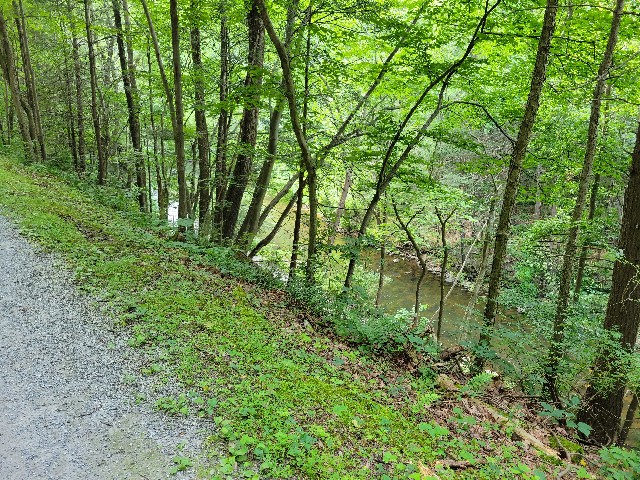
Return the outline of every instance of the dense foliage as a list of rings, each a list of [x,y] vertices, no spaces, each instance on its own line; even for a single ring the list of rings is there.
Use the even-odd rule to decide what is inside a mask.
[[[270,289],[281,289],[354,348],[405,360],[419,384],[439,372],[435,359],[454,342],[465,346],[463,372],[477,379],[487,367],[499,371],[506,385],[544,400],[559,424],[589,443],[624,446],[634,422],[639,378],[637,350],[640,244],[634,207],[640,203],[639,55],[640,5],[637,0],[597,1],[587,5],[534,0],[407,1],[225,0],[104,0],[15,0],[4,2],[0,17],[0,59],[5,87],[0,133],[4,145],[19,145],[27,162],[75,175],[103,204],[114,204],[211,267]],[[172,278],[189,277],[199,294],[179,301],[192,304],[209,335],[239,339],[241,326],[205,320],[220,313],[203,299],[212,287],[174,258],[157,258],[149,251],[150,261],[172,263]],[[294,457],[281,472],[266,453],[263,467],[273,476],[312,472],[317,462],[329,462],[310,440],[335,436],[319,427],[310,433],[294,422],[286,433],[313,462]],[[366,421],[352,414],[370,406],[334,405],[335,422],[362,424],[367,436],[390,435],[389,463],[398,460],[398,442],[382,423],[392,413],[375,410]],[[249,351],[263,340],[243,339],[245,351],[230,349],[220,369],[242,369],[268,355],[273,333],[265,319],[246,312],[268,345],[256,352]],[[253,428],[253,403],[218,422],[235,449],[256,448],[263,439],[243,434]],[[393,301],[392,263],[408,261],[413,271],[402,306]],[[172,324],[150,319],[133,338],[144,346],[151,328],[161,341],[167,341]],[[331,373],[303,395],[332,401],[330,383],[341,385]],[[288,383],[297,387],[296,368],[313,363],[314,351],[276,366],[290,369]],[[143,297],[132,309],[154,309],[173,319],[178,300],[162,305]],[[252,309],[250,294],[226,286],[237,310]],[[463,312],[454,314],[447,296],[461,287],[467,290]],[[615,462],[637,462],[612,446],[606,454],[613,472]],[[174,399],[161,404],[164,410],[181,410]],[[438,285],[429,296],[422,290],[428,281]],[[273,455],[293,456],[279,445]],[[392,420],[409,425],[413,417]],[[135,261],[125,254],[116,262]]]

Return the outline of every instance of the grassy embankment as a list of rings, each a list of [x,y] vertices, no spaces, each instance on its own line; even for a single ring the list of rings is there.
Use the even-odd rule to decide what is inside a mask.
[[[228,272],[245,272],[254,267],[240,265],[226,249],[206,249],[167,240],[130,206],[128,213],[106,205],[110,196],[98,188],[75,185],[41,169],[21,166],[6,156],[0,157],[0,212],[16,221],[22,232],[44,249],[61,254],[75,271],[79,287],[104,301],[115,311],[132,347],[142,349],[149,365],[139,375],[152,375],[157,382],[177,382],[184,393],[176,398],[145,399],[170,414],[207,416],[214,420],[211,436],[211,469],[199,472],[205,478],[404,478],[545,478],[541,472],[565,469],[508,439],[500,426],[468,414],[461,400],[438,390],[429,378],[406,374],[384,359],[355,350],[310,326],[315,321],[281,290],[244,281]],[[455,462],[464,467],[458,470],[447,468]]]

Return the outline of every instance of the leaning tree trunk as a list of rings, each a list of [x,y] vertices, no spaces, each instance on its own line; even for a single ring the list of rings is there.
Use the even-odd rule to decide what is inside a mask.
[[[270,117],[269,136],[267,151],[267,156],[262,166],[258,177],[249,208],[237,236],[237,240],[241,244],[250,246],[259,229],[259,219],[265,197],[271,178],[272,173],[277,157],[277,150],[279,138],[279,132],[282,115],[286,102],[284,97],[279,97],[274,107]],[[285,47],[288,48],[292,40],[299,0],[293,0],[289,6],[287,12],[287,21],[285,35]],[[281,81],[281,89],[285,88]]]
[[[552,39],[555,31],[558,6],[558,0],[547,0],[542,30],[539,40],[535,63],[532,75],[531,84],[523,118],[511,158],[504,192],[503,201],[496,230],[494,249],[486,308],[484,312],[484,329],[480,336],[480,344],[488,348],[491,338],[490,330],[495,322],[502,270],[506,253],[512,213],[515,205],[523,163],[538,110],[542,89],[545,82],[547,66]],[[479,357],[476,361],[476,368],[481,370],[484,361]]]
[[[252,167],[253,157],[257,139],[260,90],[262,82],[262,73],[264,61],[264,26],[257,5],[253,2],[247,16],[249,42],[248,67],[244,85],[246,90],[245,105],[240,126],[240,152],[236,158],[231,181],[225,199],[222,234],[224,239],[232,239],[235,231],[242,201],[248,182]]]
[[[622,254],[615,262],[612,278],[612,284],[604,324],[605,330],[620,333],[619,343],[622,350],[631,353],[636,343],[640,321],[640,280],[638,274],[640,270],[640,186],[640,122],[639,120],[629,179],[624,199],[623,215],[618,246]],[[593,428],[588,440],[601,444],[609,444],[615,441],[615,435],[619,428],[622,414],[626,379],[631,367],[631,362],[617,358],[617,349],[606,346],[599,351],[593,369],[593,377],[587,391],[579,416],[580,421],[588,424]]]
[[[102,135],[101,124],[98,109],[98,88],[96,66],[96,58],[94,44],[94,38],[91,25],[91,0],[84,0],[84,10],[86,33],[87,40],[91,90],[91,108],[98,161],[98,176],[97,181],[99,185],[105,185],[107,177],[107,162],[102,140]]]
[[[40,161],[46,161],[47,157],[43,131],[40,112],[40,108],[35,80],[35,76],[32,65],[24,11],[22,1],[13,0],[13,8],[16,16],[15,20],[17,28],[23,66],[24,78],[27,94],[27,100],[33,115],[34,131],[37,142],[36,150]]]
[[[374,193],[365,211],[356,237],[360,239],[364,236],[373,217],[374,212],[382,196],[401,168],[413,150],[425,136],[430,126],[442,109],[443,96],[448,86],[449,81],[466,61],[471,54],[490,15],[502,1],[498,0],[490,7],[487,2],[484,13],[478,22],[463,54],[445,69],[425,87],[422,93],[414,103],[401,122],[387,148],[379,170]],[[440,84],[441,86],[436,107],[426,121],[413,136],[395,162],[393,160],[394,154],[412,118],[422,105],[430,92]],[[349,260],[344,285],[346,289],[351,288],[356,265],[360,254],[356,252]]]
[[[347,169],[343,186],[341,194],[337,208],[330,239],[329,240],[329,245],[334,245],[340,226],[341,220],[345,210],[347,197],[352,183],[352,173],[351,169]]]
[[[5,80],[9,87],[12,105],[17,117],[20,130],[24,145],[26,156],[30,161],[36,162],[38,157],[33,139],[30,132],[26,113],[23,107],[23,102],[19,87],[14,54],[7,28],[6,21],[3,14],[2,9],[0,9],[0,62]]]
[[[556,384],[559,364],[564,354],[564,335],[570,297],[580,224],[585,206],[597,144],[602,97],[606,87],[606,83],[612,63],[621,19],[624,7],[624,0],[617,0],[613,15],[609,37],[603,58],[600,65],[591,104],[591,110],[584,161],[579,180],[579,187],[575,205],[572,213],[571,224],[566,241],[557,300],[556,311],[553,327],[553,335],[545,368],[545,375],[544,390],[559,406],[560,402]]]
[[[135,157],[136,181],[138,201],[139,207],[142,212],[149,212],[149,207],[147,201],[146,187],[147,187],[144,159],[142,151],[141,134],[141,129],[139,115],[140,110],[136,79],[135,78],[135,67],[133,63],[133,57],[130,45],[125,48],[125,41],[123,31],[120,0],[113,0],[112,4],[116,31],[116,39],[122,78],[127,104],[129,132]],[[128,56],[127,51],[131,52]],[[129,40],[127,37],[127,44]]]

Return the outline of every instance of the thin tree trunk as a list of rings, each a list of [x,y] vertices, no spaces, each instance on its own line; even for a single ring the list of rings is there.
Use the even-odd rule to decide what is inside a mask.
[[[511,158],[504,193],[503,202],[496,231],[487,302],[484,313],[484,329],[480,336],[480,344],[488,349],[491,339],[491,329],[495,323],[502,270],[505,258],[512,214],[516,201],[522,167],[537,114],[542,90],[546,77],[546,71],[552,39],[555,31],[558,6],[558,0],[547,0],[544,17],[542,30],[539,40],[534,68],[532,73],[531,84],[523,118]],[[482,369],[484,362],[483,358],[476,358],[476,370]]]
[[[15,21],[17,28],[20,47],[22,57],[25,83],[27,94],[27,100],[33,114],[34,131],[37,142],[36,152],[40,161],[46,161],[47,157],[43,131],[40,112],[40,108],[35,80],[35,76],[32,65],[24,11],[23,7],[22,0],[13,0],[13,8],[16,16]]]
[[[581,248],[579,260],[576,275],[576,280],[574,290],[574,301],[578,299],[581,291],[583,280],[586,263],[588,249],[588,245],[583,245]],[[590,196],[588,218],[589,223],[591,223],[595,216],[597,201],[597,197],[600,181],[600,174],[595,174],[592,186]]]
[[[38,157],[33,140],[30,133],[27,116],[22,104],[22,100],[18,82],[14,53],[8,33],[6,22],[2,11],[0,8],[0,62],[5,80],[9,87],[11,94],[12,105],[17,117],[19,126],[25,149],[26,158],[33,162],[37,161]]]
[[[170,7],[172,38],[172,53],[175,95],[170,87],[164,66],[158,41],[153,22],[147,5],[146,0],[140,0],[145,13],[164,90],[170,115],[173,133],[177,167],[179,192],[178,219],[185,219],[187,207],[184,140],[183,127],[184,115],[182,95],[178,13],[176,0],[171,0]],[[168,186],[163,171],[163,189],[168,195]],[[178,230],[181,234],[186,229],[183,225]],[[163,200],[168,203],[168,197]]]
[[[182,74],[180,52],[180,31],[177,0],[170,0],[171,34],[173,72],[175,108],[174,131],[174,139],[176,154],[176,165],[178,181],[178,219],[186,219],[188,206],[187,189],[185,167],[184,113],[184,108],[182,94]],[[184,227],[179,226],[179,231],[184,231]]]
[[[535,177],[536,185],[536,199],[534,207],[534,218],[538,219],[538,220],[542,218],[542,191],[541,187],[542,165],[538,164],[536,167]]]
[[[277,157],[277,149],[279,138],[279,129],[283,110],[285,106],[285,97],[278,97],[270,118],[269,137],[267,152],[267,156],[263,164],[258,177],[249,208],[238,234],[237,239],[241,244],[250,245],[258,231],[259,227],[259,217],[267,190],[270,183],[272,173]],[[290,4],[287,10],[287,22],[285,32],[285,46],[288,50],[293,35],[298,7],[299,0],[293,0]],[[281,89],[284,90],[284,85],[281,81]],[[309,44],[307,47],[307,59],[308,55]]]
[[[380,254],[378,282],[376,293],[375,302],[375,307],[380,307],[381,303],[381,299],[384,285],[384,278],[386,262],[386,247],[383,238],[380,248]]]
[[[546,364],[544,389],[559,406],[560,401],[556,383],[557,379],[559,362],[563,356],[563,349],[564,335],[568,310],[579,231],[587,196],[597,144],[601,105],[602,100],[613,59],[614,52],[618,37],[618,31],[624,8],[624,0],[617,0],[613,15],[609,37],[603,58],[600,65],[591,104],[591,112],[583,167],[580,175],[578,192],[565,247],[553,328],[553,335]]]
[[[280,229],[285,220],[289,214],[293,206],[297,199],[300,195],[300,190],[298,190],[292,197],[287,204],[287,205],[279,217],[275,225],[269,234],[256,245],[249,254],[249,257],[253,257],[258,254],[260,250],[270,243]]]
[[[211,178],[209,158],[209,138],[205,107],[205,74],[202,62],[200,27],[195,19],[200,2],[196,0],[191,0],[192,25],[190,34],[191,52],[194,74],[194,102],[198,152],[198,207],[199,237],[208,238],[209,209],[211,198]]]
[[[101,123],[98,111],[98,88],[96,66],[96,59],[93,34],[91,24],[91,0],[84,0],[84,10],[86,34],[89,56],[89,65],[91,89],[91,108],[94,131],[98,160],[98,176],[97,181],[99,185],[105,185],[107,178],[107,164],[102,139]]]
[[[78,159],[77,140],[75,120],[75,115],[73,107],[73,93],[71,73],[69,64],[67,52],[64,52],[65,95],[65,104],[67,111],[67,124],[69,127],[69,145],[72,156],[74,171],[78,171],[79,160]]]
[[[230,51],[229,32],[227,23],[226,0],[221,0],[220,5],[221,22],[220,27],[220,79],[219,95],[220,111],[217,126],[217,140],[214,181],[215,189],[215,203],[212,216],[212,240],[217,241],[222,240],[222,234],[224,218],[224,209],[227,186],[227,149],[229,126],[231,116],[226,104],[229,88],[229,59]]]
[[[159,158],[158,132],[155,124],[154,101],[150,45],[148,45],[147,50],[148,82],[150,122],[153,141],[153,154],[155,167],[158,210],[158,216],[159,220],[168,221],[168,186],[163,175],[164,168],[164,154]]]
[[[639,120],[628,183],[624,199],[623,215],[618,246],[623,255],[615,261],[612,279],[612,284],[604,323],[604,327],[607,331],[619,333],[620,348],[628,354],[632,351],[636,343],[640,321],[640,280],[638,274],[640,270],[640,186],[640,122]],[[585,396],[578,418],[593,427],[589,439],[599,444],[609,444],[613,442],[621,420],[625,387],[631,363],[626,360],[620,361],[617,357],[618,350],[606,344],[598,353],[592,370],[593,376]]]
[[[489,248],[491,241],[493,229],[493,225],[495,220],[495,213],[497,201],[495,197],[491,199],[489,212],[486,225],[482,247],[480,263],[471,298],[465,312],[465,319],[467,319],[475,307],[479,296],[480,290],[484,282],[489,256]]]
[[[297,197],[295,218],[290,261],[288,281],[291,282],[296,273],[300,248],[300,242],[302,222],[302,214],[304,199],[304,185],[306,183],[302,166],[301,165],[298,175],[298,191],[299,193]]]
[[[284,99],[278,99],[270,117],[269,138],[266,158],[261,168],[255,187],[249,208],[235,240],[241,245],[246,246],[250,246],[258,230],[259,216],[262,206],[270,181],[277,154],[277,147],[279,135],[279,130],[283,107],[285,104]]]
[[[441,331],[444,314],[445,292],[446,271],[448,264],[449,246],[448,248],[446,237],[446,227],[448,222],[455,212],[455,208],[446,216],[436,207],[435,212],[440,224],[441,234],[441,242],[443,250],[443,257],[441,265],[439,282],[440,292],[440,296],[437,325],[436,330],[436,342],[440,342]]]
[[[135,74],[135,66],[133,63],[133,54],[127,36],[127,45],[125,49],[125,41],[122,20],[120,0],[113,0],[112,3],[116,33],[116,39],[123,83],[127,104],[129,131],[135,158],[136,180],[137,192],[139,208],[143,212],[149,212],[146,189],[147,188],[146,175],[141,139],[141,129],[139,115],[140,110],[139,99]],[[125,3],[125,13],[127,6]]]
[[[84,111],[83,90],[79,48],[79,42],[75,32],[75,22],[72,22],[71,28],[72,34],[72,51],[74,67],[75,85],[76,107],[77,135],[77,145],[78,161],[77,172],[79,176],[83,176],[86,170],[85,147]],[[68,8],[70,16],[72,16],[72,3],[69,1]]]
[[[264,62],[264,26],[256,3],[252,2],[251,7],[247,15],[249,46],[247,74],[245,80],[245,105],[240,126],[240,153],[236,156],[231,182],[225,197],[224,222],[222,233],[224,239],[232,239],[235,231],[242,201],[248,182],[252,167],[255,146],[257,139],[260,90],[262,83],[262,73]]]
[[[376,207],[387,187],[395,177],[413,149],[417,146],[426,134],[430,126],[442,108],[443,95],[451,78],[470,55],[486,23],[489,16],[502,1],[497,0],[491,7],[487,6],[482,17],[479,21],[465,50],[461,57],[449,66],[439,75],[429,83],[403,119],[387,148],[379,171],[374,194],[367,207],[357,234],[358,239],[365,235]],[[392,161],[393,155],[410,121],[433,89],[442,82],[442,85],[438,99],[437,106],[427,120],[418,130],[395,162]],[[344,284],[345,288],[351,288],[353,275],[359,255],[355,254],[350,258]]]
[[[329,245],[334,245],[338,230],[340,227],[340,223],[345,210],[346,202],[348,195],[352,182],[352,172],[349,168],[345,175],[345,180],[343,186],[334,221],[331,236],[329,240]]]
[[[420,248],[410,228],[410,222],[423,212],[421,210],[413,215],[408,221],[404,222],[399,212],[395,203],[393,203],[392,206],[399,226],[404,232],[412,246],[416,255],[418,261],[421,268],[421,274],[416,285],[415,293],[413,326],[414,330],[418,325],[419,321],[420,299],[420,294],[421,286],[427,270],[427,265]]]
[[[300,175],[299,173],[294,174],[280,190],[264,208],[258,220],[258,231],[270,213],[280,201],[290,190],[294,183],[299,179]]]

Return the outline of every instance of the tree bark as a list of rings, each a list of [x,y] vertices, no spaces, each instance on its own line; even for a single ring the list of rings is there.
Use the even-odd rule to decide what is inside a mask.
[[[187,219],[188,204],[185,165],[184,115],[184,109],[182,93],[182,74],[180,52],[180,31],[177,0],[170,0],[171,35],[173,70],[175,110],[174,129],[174,140],[176,155],[176,165],[178,181],[178,219]],[[179,225],[179,231],[184,231],[185,227]]]
[[[165,93],[170,115],[174,140],[178,178],[179,194],[178,219],[185,219],[187,207],[184,140],[183,127],[184,116],[182,96],[179,32],[179,21],[176,0],[171,0],[170,7],[172,38],[172,52],[175,95],[170,87],[164,66],[155,29],[146,0],[140,0],[145,13],[160,75]],[[161,171],[158,176],[162,173],[163,179],[163,189],[168,195],[168,188],[165,174]],[[186,228],[180,225],[179,232],[183,232]],[[161,190],[159,187],[159,201]],[[168,203],[168,196],[164,200]]]
[[[249,46],[248,61],[248,67],[244,85],[245,89],[244,108],[243,115],[240,125],[240,152],[236,158],[231,181],[226,194],[223,217],[224,217],[222,233],[224,239],[232,239],[235,232],[242,201],[248,182],[252,167],[255,146],[257,140],[259,105],[260,100],[264,61],[264,28],[262,19],[256,3],[252,2],[251,7],[247,15]]]
[[[24,77],[27,94],[27,100],[31,109],[33,116],[35,138],[37,139],[36,152],[40,161],[46,161],[47,157],[44,136],[41,119],[39,102],[35,80],[35,76],[32,65],[24,11],[23,7],[22,0],[13,0],[13,7],[15,14],[15,22],[17,27],[23,65]]]
[[[267,190],[270,183],[272,173],[277,157],[277,150],[279,138],[279,129],[283,110],[285,106],[285,97],[279,97],[277,100],[270,117],[269,138],[267,150],[267,156],[263,164],[259,174],[248,211],[237,236],[237,241],[245,245],[250,245],[258,231],[259,227],[259,217]],[[287,12],[287,22],[285,30],[285,46],[288,50],[293,35],[298,7],[299,0],[293,0],[289,6]],[[283,82],[281,82],[281,89],[284,90]],[[307,53],[307,59],[309,46],[308,44]]]
[[[617,42],[620,23],[624,8],[624,0],[617,0],[613,15],[609,37],[602,61],[600,65],[592,99],[590,116],[584,162],[579,180],[579,187],[575,205],[572,213],[571,224],[566,241],[560,280],[556,310],[553,327],[553,335],[545,368],[544,391],[559,405],[560,401],[556,383],[559,363],[564,354],[564,335],[570,297],[580,224],[585,206],[597,144],[602,98],[606,85],[613,59],[614,50]]]
[[[446,235],[446,227],[449,220],[455,212],[455,209],[445,216],[436,206],[435,212],[440,224],[441,234],[441,242],[443,250],[443,258],[441,264],[440,274],[439,278],[440,296],[437,325],[436,330],[436,342],[440,342],[441,331],[444,313],[445,293],[446,270],[448,263],[449,248],[447,244]]]
[[[208,238],[209,209],[211,198],[211,180],[209,156],[209,138],[205,107],[205,81],[201,50],[201,39],[200,28],[195,18],[198,13],[199,1],[191,0],[192,22],[190,35],[192,60],[194,73],[194,101],[198,154],[198,209],[199,235]]]
[[[86,170],[85,145],[84,110],[82,75],[82,68],[80,62],[79,41],[75,33],[75,21],[71,23],[72,38],[72,52],[74,67],[75,86],[76,108],[77,136],[77,149],[78,159],[77,172],[79,176],[83,176]],[[70,0],[68,7],[69,13],[72,17],[72,4]]]
[[[133,54],[128,37],[126,48],[122,20],[120,0],[113,0],[112,5],[114,16],[114,20],[116,31],[116,40],[121,70],[122,80],[126,98],[127,106],[129,131],[135,159],[137,195],[139,207],[142,212],[149,212],[149,207],[147,201],[147,194],[146,190],[147,186],[144,158],[142,151],[141,134],[141,129],[139,116],[140,110],[139,97],[135,75],[135,66],[133,63]]]
[[[620,333],[619,342],[620,348],[626,352],[631,352],[636,343],[640,321],[640,280],[638,274],[640,270],[640,196],[640,121],[639,121],[627,188],[625,192],[623,214],[618,246],[622,254],[615,262],[612,278],[612,285],[607,307],[604,326],[607,331]],[[592,372],[592,379],[585,396],[578,418],[593,427],[589,439],[594,442],[605,445],[614,442],[621,420],[626,379],[630,368],[630,362],[617,359],[616,350],[607,344],[598,353]]]
[[[418,325],[419,321],[420,299],[420,294],[421,286],[427,270],[427,265],[420,248],[410,228],[411,221],[423,211],[420,211],[413,215],[408,221],[404,222],[399,212],[395,203],[393,203],[392,206],[399,226],[405,233],[414,250],[419,264],[421,268],[421,274],[416,285],[415,292],[414,311],[413,328],[415,329]]]
[[[586,263],[588,249],[588,245],[582,245],[576,274],[576,280],[574,290],[574,301],[578,299],[581,291]],[[588,219],[589,223],[591,223],[595,216],[597,201],[597,196],[600,183],[600,174],[596,174],[593,181],[590,196]]]
[[[342,190],[335,216],[332,232],[329,241],[329,245],[334,245],[338,230],[340,227],[340,223],[345,210],[346,202],[348,195],[352,182],[352,172],[349,168],[345,175],[345,179]]]
[[[229,88],[229,55],[230,49],[228,28],[227,23],[226,2],[222,0],[220,4],[221,21],[220,28],[220,78],[219,97],[220,111],[217,126],[217,140],[214,181],[215,189],[215,203],[212,216],[212,240],[221,241],[224,218],[223,218],[227,184],[227,148],[230,114],[228,106],[226,105]]]
[[[14,53],[8,33],[6,22],[2,11],[0,8],[0,62],[5,80],[9,87],[12,105],[17,117],[20,130],[24,145],[26,158],[33,162],[37,161],[38,157],[33,139],[30,132],[26,113],[23,107],[23,101],[19,87]]]
[[[91,0],[84,0],[84,10],[86,34],[88,49],[89,66],[91,90],[91,108],[94,131],[98,161],[98,174],[97,181],[99,185],[105,185],[107,180],[107,161],[102,140],[102,134],[101,123],[98,110],[98,87],[96,67],[96,59],[93,34],[91,24]]]
[[[547,0],[544,17],[542,30],[539,40],[529,93],[522,122],[521,122],[518,135],[511,158],[504,192],[503,201],[496,230],[493,259],[491,269],[487,302],[484,313],[484,330],[480,336],[480,345],[488,348],[491,338],[490,330],[495,322],[503,265],[505,260],[510,227],[511,217],[516,201],[519,186],[522,167],[538,110],[542,89],[545,82],[547,65],[553,36],[555,31],[558,6],[558,0]],[[477,357],[475,366],[478,371],[483,367],[484,361]]]

